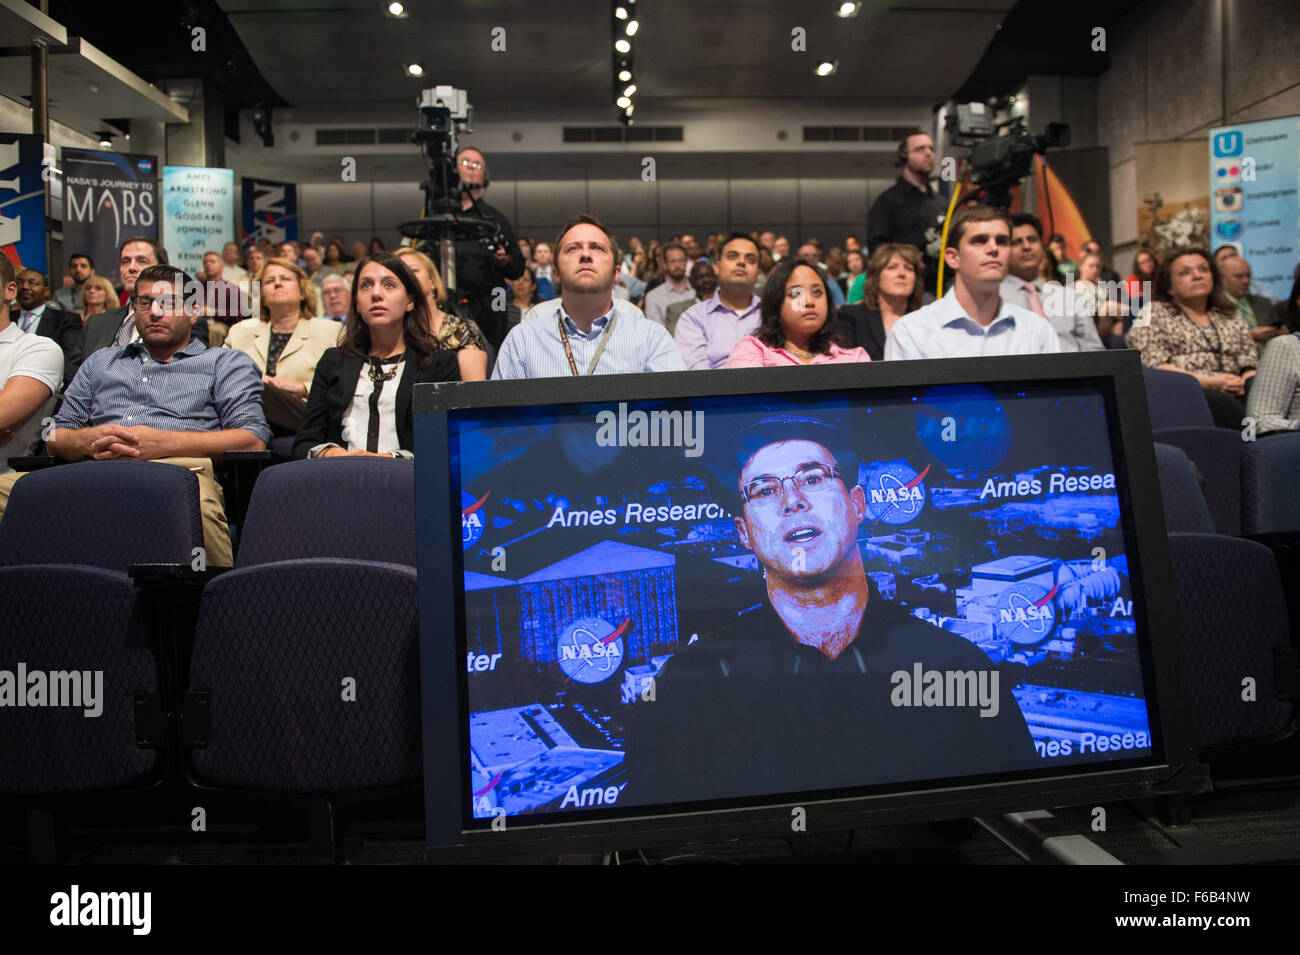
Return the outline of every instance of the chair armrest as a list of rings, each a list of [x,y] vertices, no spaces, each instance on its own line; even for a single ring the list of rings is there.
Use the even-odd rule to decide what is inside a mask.
[[[222,453],[222,463],[235,463],[271,461],[275,455],[269,450],[238,450],[226,451]]]
[[[129,566],[127,573],[138,587],[161,586],[176,584],[184,584],[202,586],[219,575],[233,569],[229,567],[208,566],[204,571],[194,571],[190,564],[172,563],[136,563]]]
[[[16,472],[25,472],[39,470],[61,464],[61,460],[51,455],[31,455],[27,456],[16,456],[8,459],[9,466]]]

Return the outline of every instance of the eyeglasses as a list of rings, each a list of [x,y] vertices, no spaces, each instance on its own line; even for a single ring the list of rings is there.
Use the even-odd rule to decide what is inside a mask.
[[[480,170],[484,169],[484,165],[482,162],[470,160],[463,158],[458,161],[460,165],[466,168],[474,170]]]
[[[182,310],[183,304],[183,297],[179,295],[169,294],[170,295],[154,296],[138,295],[131,298],[130,303],[135,312],[142,314],[151,312],[153,304],[156,300],[164,313],[176,313]]]
[[[742,489],[742,495],[747,503],[762,506],[773,506],[780,500],[786,480],[792,482],[795,489],[802,494],[825,491],[831,487],[831,480],[841,478],[839,469],[825,464],[812,464],[802,468],[793,475],[785,477],[766,476],[747,483]]]

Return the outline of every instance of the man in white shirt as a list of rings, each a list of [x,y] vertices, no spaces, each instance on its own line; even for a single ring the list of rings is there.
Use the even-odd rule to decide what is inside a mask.
[[[1104,350],[1093,316],[1096,307],[1092,301],[1082,301],[1083,296],[1067,296],[1062,286],[1055,282],[1045,283],[1039,273],[1045,250],[1042,239],[1042,226],[1037,217],[1026,213],[1011,215],[1012,233],[1007,275],[1001,284],[1001,296],[1004,301],[1033,312],[1049,321],[1057,334],[1061,352],[1097,351]]]
[[[223,267],[222,278],[227,281],[237,281],[248,278],[248,272],[239,265],[239,246],[233,242],[227,242],[223,247],[222,253]]]
[[[695,294],[687,279],[688,257],[684,244],[678,242],[668,242],[659,251],[665,266],[664,281],[645,294],[645,313],[647,318],[666,328],[666,314],[668,306],[678,301],[693,301]]]
[[[58,344],[46,337],[24,332],[11,318],[9,303],[18,294],[15,270],[8,258],[0,255],[0,475],[11,473],[9,458],[29,454],[41,436],[43,419],[50,414],[63,379],[64,357]]]
[[[1028,310],[1003,301],[999,292],[1007,270],[1011,237],[1011,219],[1006,213],[984,205],[967,205],[953,216],[944,253],[946,266],[955,272],[954,285],[943,298],[899,319],[889,333],[884,352],[885,360],[963,357],[994,355],[1058,353],[1060,349],[1058,337],[1050,322]]]

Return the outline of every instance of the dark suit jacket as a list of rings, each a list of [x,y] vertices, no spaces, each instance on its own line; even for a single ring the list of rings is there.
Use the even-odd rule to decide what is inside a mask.
[[[864,347],[872,361],[882,361],[887,334],[884,328],[881,313],[877,310],[868,309],[865,305],[845,305],[838,308],[838,323],[837,328],[844,340],[843,347]]]
[[[93,315],[84,324],[84,354],[88,355],[101,348],[113,345],[117,332],[127,315],[129,306],[123,306],[111,311]],[[199,340],[206,346],[208,342],[208,330],[207,321],[204,316],[199,316],[192,329],[191,337]]]
[[[70,383],[81,363],[83,356],[83,331],[81,318],[77,313],[59,309],[48,303],[35,329],[36,334],[52,339],[60,346],[64,356],[64,388]]]
[[[317,364],[308,400],[292,450],[292,458],[306,458],[312,447],[331,442],[346,447],[342,432],[343,419],[354,396],[365,359],[360,356],[346,354],[341,348],[330,348],[324,352]],[[396,395],[396,427],[400,447],[407,451],[414,451],[413,433],[412,390],[416,383],[460,380],[458,360],[454,351],[438,350],[427,367],[421,368],[413,353],[405,364]]]

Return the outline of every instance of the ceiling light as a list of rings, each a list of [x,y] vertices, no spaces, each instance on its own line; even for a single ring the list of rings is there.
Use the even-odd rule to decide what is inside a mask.
[[[407,11],[403,3],[394,1],[394,2],[387,3],[385,9],[387,16],[394,18],[405,18],[407,15]]]
[[[99,143],[100,147],[105,149],[112,148],[111,133],[105,130],[106,131],[99,131],[95,134],[99,137]]]
[[[824,77],[831,75],[836,72],[837,66],[837,61],[822,61],[816,68],[816,75]]]
[[[628,18],[628,11],[623,5],[615,7],[614,14],[617,19],[624,20]]]
[[[407,64],[406,71],[408,75],[417,77],[423,75],[424,71],[422,66],[417,63]]]
[[[631,104],[626,106],[624,111],[626,116],[630,117],[633,113],[635,107]]]
[[[616,104],[621,108],[627,109],[631,104],[631,100],[626,96],[621,96],[616,100]]]
[[[636,92],[637,88],[635,84],[629,84],[624,90],[624,95],[630,97]]]
[[[626,35],[630,37],[636,34],[639,25],[637,20],[633,19],[627,23],[625,29]]]
[[[632,76],[631,71],[624,69],[619,72],[618,76],[619,82],[626,82],[630,80]]]
[[[615,49],[620,53],[626,53],[630,52],[631,46],[627,39],[620,38],[615,43]]]
[[[856,16],[860,12],[861,6],[861,2],[851,2],[851,0],[846,0],[840,4],[835,15],[841,18],[848,18]]]

